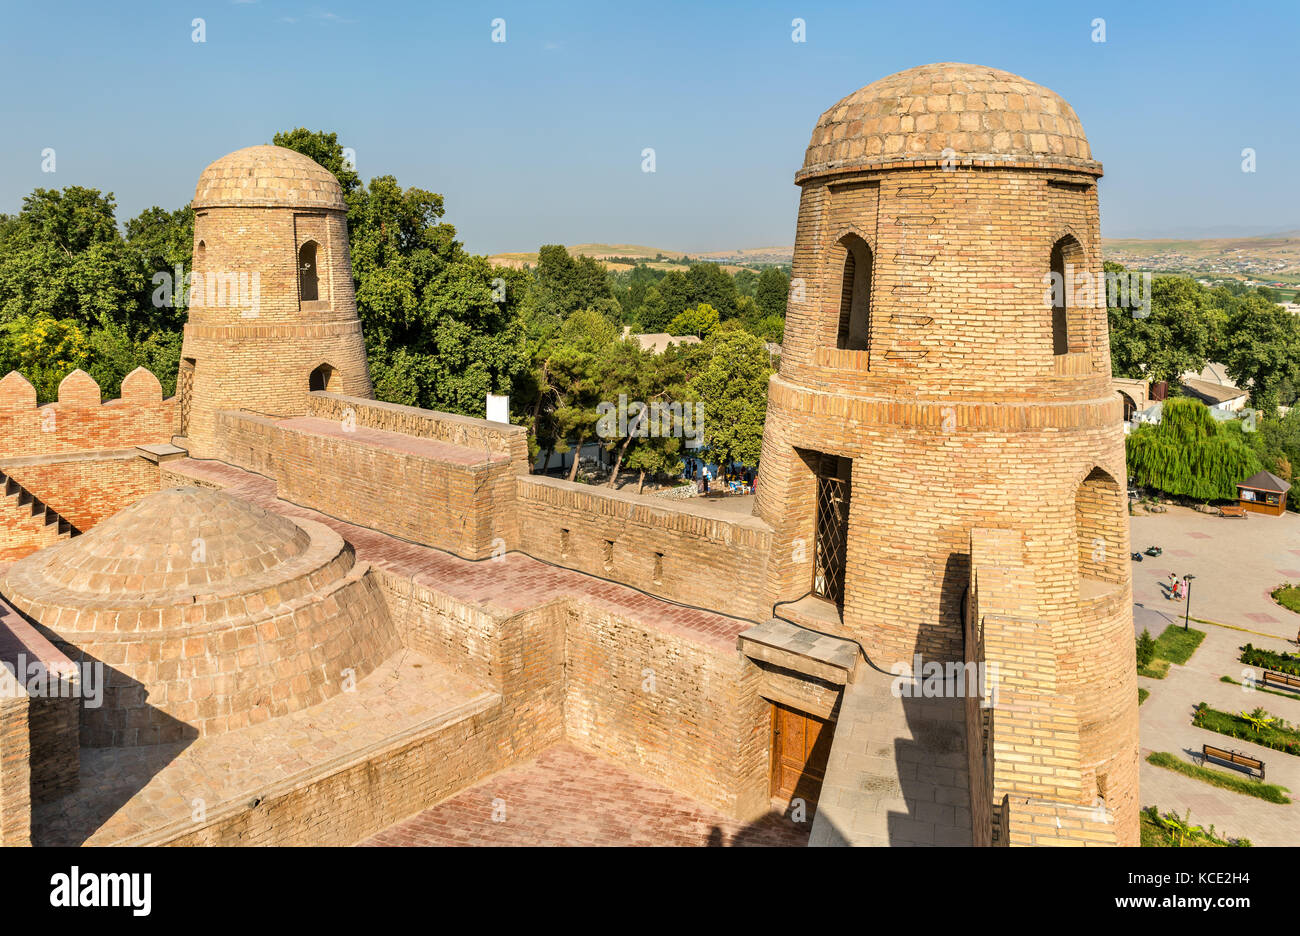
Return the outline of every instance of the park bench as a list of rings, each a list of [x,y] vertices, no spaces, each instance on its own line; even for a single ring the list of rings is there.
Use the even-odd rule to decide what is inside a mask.
[[[1263,675],[1263,683],[1266,687],[1271,685],[1289,689],[1300,690],[1300,677],[1286,673],[1265,669]]]
[[[1209,744],[1204,744],[1202,753],[1203,759],[1213,759],[1244,768],[1253,776],[1257,770],[1259,779],[1263,780],[1265,775],[1265,766],[1263,761],[1246,754],[1213,746]]]
[[[1225,506],[1219,508],[1220,516],[1227,518],[1247,518],[1248,514],[1244,507],[1238,506]]]

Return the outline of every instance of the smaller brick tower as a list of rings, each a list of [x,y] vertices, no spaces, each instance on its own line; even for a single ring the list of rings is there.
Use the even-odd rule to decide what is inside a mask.
[[[197,457],[212,456],[216,412],[241,408],[274,415],[298,415],[306,412],[308,390],[325,389],[370,399],[373,395],[353,289],[345,204],[335,176],[308,157],[283,147],[260,145],[235,151],[206,167],[196,186],[193,279],[178,382],[178,439]]]

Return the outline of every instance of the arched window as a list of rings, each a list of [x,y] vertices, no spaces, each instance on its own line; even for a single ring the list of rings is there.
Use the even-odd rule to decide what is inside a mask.
[[[837,348],[843,350],[868,350],[871,326],[870,315],[870,299],[872,268],[872,253],[866,242],[855,235],[848,235],[839,242],[847,250],[843,271],[837,341]]]
[[[330,364],[324,363],[315,368],[309,376],[309,390],[314,391],[325,391],[329,389],[334,369]]]
[[[1126,536],[1128,519],[1124,495],[1116,481],[1100,467],[1093,469],[1079,485],[1075,497],[1078,562],[1079,575],[1083,578],[1117,584],[1122,583],[1125,569],[1129,558],[1126,552]]]
[[[314,302],[318,300],[318,278],[317,261],[318,245],[313,241],[308,241],[302,245],[298,253],[298,268],[300,291],[300,302]]]
[[[206,255],[206,245],[204,240],[200,240],[196,246],[192,266],[196,269],[204,266]]]
[[[1077,310],[1073,309],[1070,302],[1077,275],[1082,271],[1083,257],[1082,247],[1072,235],[1066,235],[1053,245],[1050,256],[1052,312],[1052,346],[1054,355],[1064,355],[1073,350],[1082,350],[1082,338],[1077,317]]]

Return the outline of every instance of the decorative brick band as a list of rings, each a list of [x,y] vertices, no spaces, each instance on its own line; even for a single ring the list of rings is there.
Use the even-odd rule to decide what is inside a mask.
[[[185,337],[226,340],[248,338],[288,338],[305,339],[360,335],[362,326],[357,319],[330,323],[305,324],[245,325],[185,325]]]
[[[1103,175],[1102,164],[1097,161],[1062,158],[1020,159],[989,154],[956,156],[948,160],[936,158],[882,157],[871,159],[856,160],[838,165],[827,163],[811,166],[796,172],[794,184],[801,185],[815,178],[841,176],[855,173],[913,169],[976,168],[1063,171],[1099,178]]]
[[[952,400],[901,401],[852,397],[797,387],[774,375],[769,385],[769,404],[784,410],[814,417],[830,417],[861,425],[953,431],[1037,431],[1047,429],[1072,430],[1112,427],[1122,419],[1122,402],[1118,395],[1059,403],[1043,402],[969,403]]]

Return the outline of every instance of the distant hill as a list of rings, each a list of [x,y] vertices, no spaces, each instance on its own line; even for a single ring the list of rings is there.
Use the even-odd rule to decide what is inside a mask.
[[[611,258],[623,258],[643,262],[652,267],[666,269],[680,267],[680,261],[684,258],[717,262],[726,270],[733,273],[745,268],[769,264],[791,263],[793,247],[766,247],[696,253],[690,253],[672,249],[626,244],[589,243],[567,246],[569,254],[588,256],[605,262],[613,270],[628,270],[634,264]],[[535,264],[538,256],[536,251],[495,254],[489,257],[490,261],[499,265],[517,268]]]
[[[1229,278],[1252,282],[1300,284],[1300,232],[1292,231],[1269,236],[1254,237],[1187,239],[1102,238],[1103,257],[1130,266],[1184,272],[1203,276]]]

